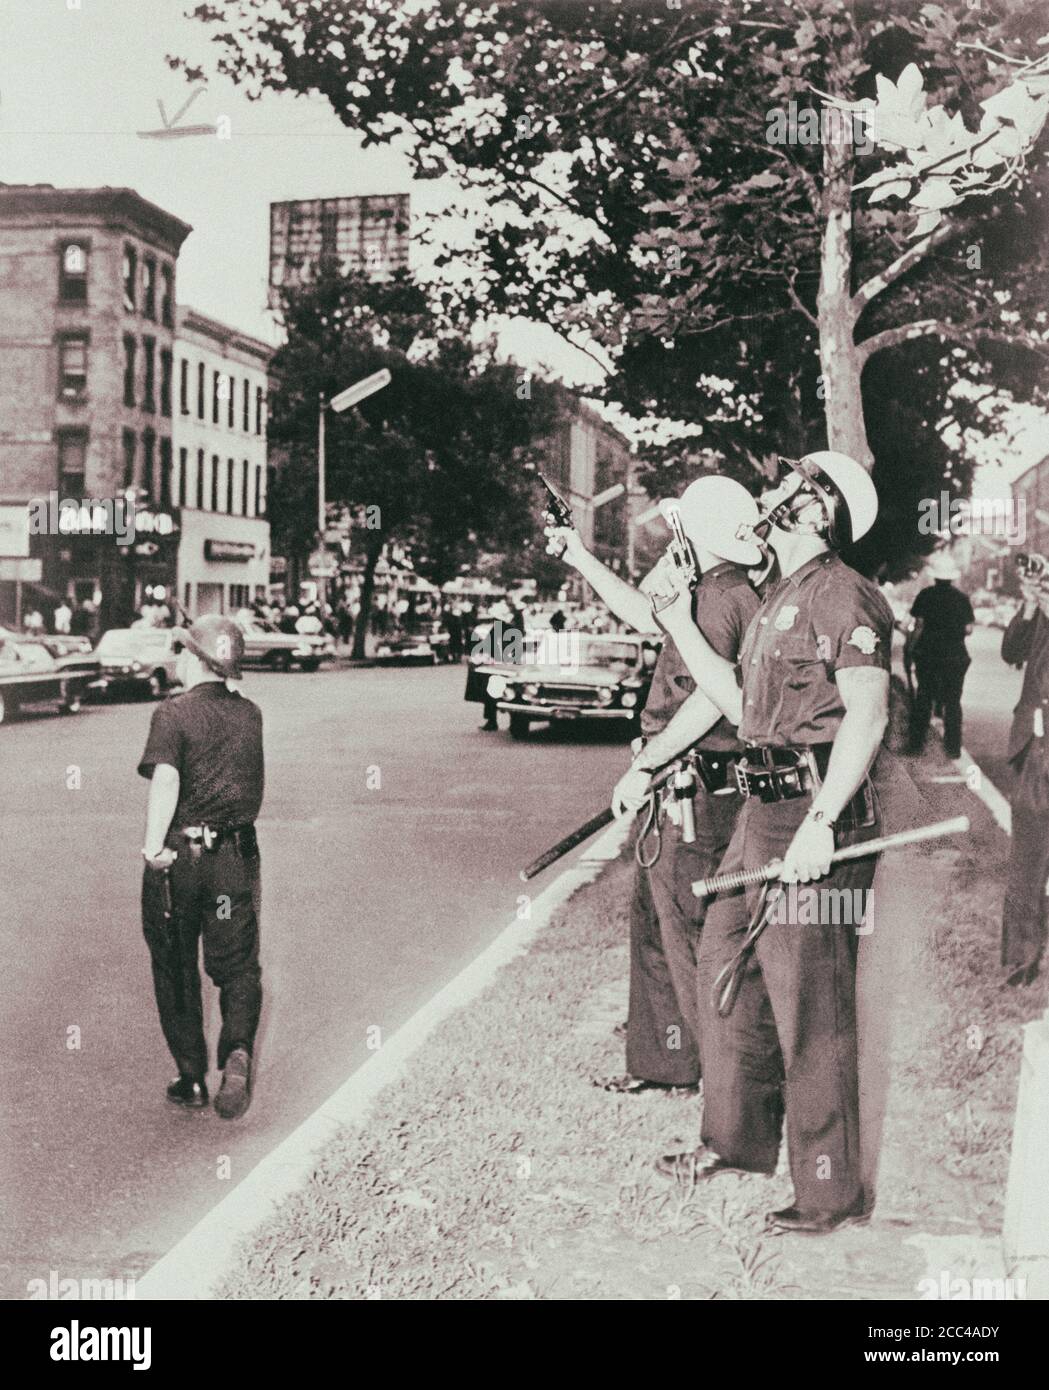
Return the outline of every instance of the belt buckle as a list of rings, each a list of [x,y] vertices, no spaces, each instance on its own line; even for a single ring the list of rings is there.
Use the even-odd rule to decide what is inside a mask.
[[[739,795],[746,800],[751,794],[747,774],[748,764],[744,757],[733,764],[733,771]]]
[[[202,826],[202,842],[203,846],[206,851],[211,851],[217,841],[218,837],[217,833],[210,826]]]

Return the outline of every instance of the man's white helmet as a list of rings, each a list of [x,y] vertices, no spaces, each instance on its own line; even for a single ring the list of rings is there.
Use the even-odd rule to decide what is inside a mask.
[[[856,542],[871,529],[878,512],[877,492],[869,473],[855,459],[835,451],[815,451],[804,456],[799,462],[801,466],[791,465],[817,485],[828,480],[841,498],[848,512],[851,529],[851,539]]]
[[[762,558],[760,549],[750,536],[750,530],[758,520],[760,514],[755,500],[740,483],[727,476],[712,474],[700,478],[689,485],[679,499],[666,499],[660,504],[664,517],[670,509],[677,509],[684,532],[694,546],[712,553],[722,559],[752,568],[758,565]]]

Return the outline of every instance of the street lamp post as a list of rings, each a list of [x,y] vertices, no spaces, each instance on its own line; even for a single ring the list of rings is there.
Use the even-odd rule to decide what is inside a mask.
[[[327,401],[323,393],[319,395],[318,423],[318,554],[323,552],[326,527],[326,411],[329,406],[337,413],[341,413],[388,385],[392,378],[389,369],[383,369],[356,382]],[[322,572],[318,577],[318,591],[322,616],[326,605],[327,593],[327,575]]]

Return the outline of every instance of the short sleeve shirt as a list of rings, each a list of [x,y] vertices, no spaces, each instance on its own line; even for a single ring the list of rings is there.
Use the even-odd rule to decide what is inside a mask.
[[[912,616],[922,619],[923,627],[915,652],[916,658],[941,658],[966,655],[965,641],[966,627],[975,621],[972,606],[967,596],[948,582],[940,581],[918,593],[911,610]]]
[[[180,775],[179,799],[172,825],[175,829],[204,824],[220,829],[251,824],[258,815],[264,792],[264,767],[261,711],[255,703],[230,690],[223,682],[205,682],[180,695],[170,697],[155,708],[146,747],[138,767],[139,774],[150,779],[157,764],[174,766]]]
[[[743,636],[760,603],[744,569],[725,561],[703,574],[695,590],[693,602],[693,617],[699,630],[717,653],[733,663],[737,660]],[[695,689],[695,684],[673,640],[667,636],[654,671],[649,696],[641,717],[641,730],[648,737],[664,729],[684,701]],[[727,750],[740,747],[735,727],[723,717],[699,741],[699,746],[713,750]]]
[[[893,613],[877,586],[846,565],[836,553],[824,552],[782,580],[770,591],[745,635],[740,656],[743,710],[739,733],[748,744],[808,746],[833,741],[846,711],[835,677],[838,670],[862,667],[890,670]]]

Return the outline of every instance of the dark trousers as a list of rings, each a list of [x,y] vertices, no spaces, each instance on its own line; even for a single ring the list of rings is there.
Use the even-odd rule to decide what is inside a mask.
[[[761,895],[758,887],[719,896],[708,911],[698,953],[700,1044],[704,1076],[703,1143],[727,1160],[747,1170],[770,1172],[776,1168],[785,1108],[790,1162],[797,1207],[807,1213],[839,1213],[852,1207],[862,1195],[859,1125],[855,978],[858,937],[855,924],[874,876],[874,859],[843,863],[817,884],[799,886],[822,891],[818,898],[800,896],[796,907],[768,925],[752,953],[735,1007],[726,1019],[718,1016],[711,999],[715,977],[740,944]],[[785,852],[811,801],[807,796],[768,805],[748,799],[741,812],[720,872],[757,867]],[[839,845],[879,834],[877,824],[839,836]]]
[[[1009,970],[1039,965],[1047,942],[1046,887],[1049,880],[1049,767],[1041,747],[1042,740],[1034,740],[1016,762],[1016,782],[1011,796],[1012,826],[1006,892],[1004,899],[1001,962]]]
[[[741,799],[735,794],[712,796],[700,788],[695,801],[696,841],[686,845],[676,825],[663,818],[661,855],[650,870],[637,865],[630,916],[630,982],[625,1065],[630,1076],[673,1085],[694,1085],[701,1077],[697,1036],[696,949],[707,903],[691,894],[691,882],[715,872],[731,837]]]
[[[949,755],[957,756],[961,749],[962,726],[962,689],[970,658],[966,656],[959,659],[944,659],[933,661],[919,661],[914,664],[917,688],[913,703],[910,734],[911,747],[915,752],[923,749],[934,708],[941,707],[944,727],[944,746]]]
[[[143,929],[151,957],[155,994],[163,1033],[180,1074],[203,1080],[209,1065],[204,1030],[198,956],[202,940],[204,969],[219,990],[222,1022],[216,1061],[220,1070],[235,1047],[252,1051],[261,1009],[262,995],[259,956],[260,857],[243,858],[231,842],[223,842],[211,852],[192,851],[180,840],[177,859],[170,869],[172,917],[165,921],[164,874],[145,868],[142,890]]]

